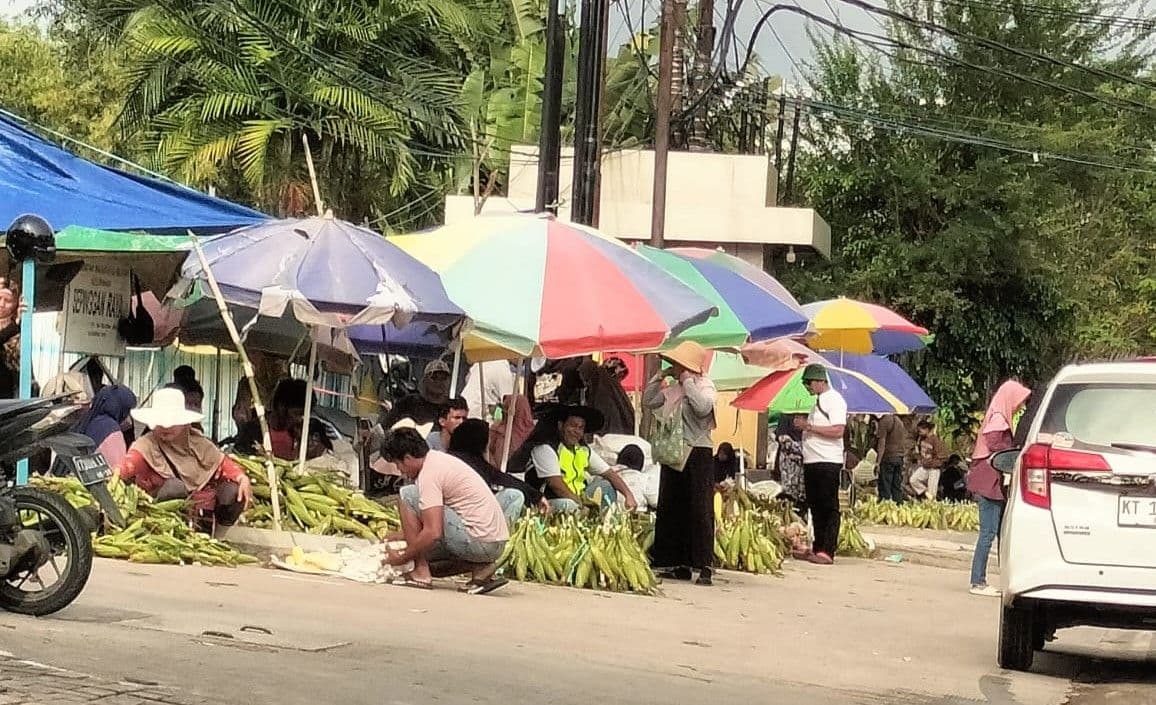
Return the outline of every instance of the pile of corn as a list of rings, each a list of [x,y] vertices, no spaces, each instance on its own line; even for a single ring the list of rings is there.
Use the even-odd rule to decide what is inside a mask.
[[[653,594],[657,591],[657,579],[650,567],[646,552],[653,537],[653,524],[648,517],[636,517],[611,509],[601,513],[570,513],[545,516],[531,512],[523,516],[515,526],[498,565],[505,575],[521,580],[576,587]]]
[[[725,493],[716,493],[714,506],[715,520],[714,554],[716,567],[754,573],[779,573],[785,555],[789,552],[790,544],[784,533],[784,527],[793,520],[789,504],[761,498],[736,485],[727,489]]]
[[[354,536],[375,541],[401,528],[396,507],[385,507],[367,498],[361,493],[348,488],[337,474],[310,473],[298,474],[291,462],[275,461],[283,529],[321,535]],[[254,502],[245,515],[246,524],[259,528],[271,528],[273,518],[270,488],[266,469],[261,458],[233,455],[233,459],[245,470],[252,483]]]
[[[972,503],[915,501],[897,505],[894,501],[881,501],[874,497],[865,497],[855,504],[854,513],[856,518],[867,523],[901,527],[964,531],[977,531],[979,527],[978,506]]]
[[[841,556],[868,558],[872,556],[873,550],[859,530],[858,522],[852,513],[844,510],[841,519],[837,552]]]
[[[258,562],[256,558],[239,552],[207,535],[190,529],[188,506],[185,500],[157,502],[134,485],[124,484],[115,476],[107,482],[111,496],[119,507],[128,525],[122,528],[106,524],[102,534],[94,536],[92,545],[95,555],[106,558],[127,559],[134,562],[156,564],[189,564],[233,566]],[[72,506],[82,509],[95,506],[95,500],[78,480],[72,477],[36,477],[30,479],[30,484],[61,494]]]

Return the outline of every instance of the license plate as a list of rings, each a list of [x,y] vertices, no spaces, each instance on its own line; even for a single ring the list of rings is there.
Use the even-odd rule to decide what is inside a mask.
[[[113,471],[102,454],[96,453],[91,455],[74,457],[71,460],[78,479],[86,486],[94,485],[106,481],[112,477]]]
[[[1156,498],[1150,497],[1119,496],[1118,501],[1118,525],[1122,527],[1133,527],[1156,528]]]

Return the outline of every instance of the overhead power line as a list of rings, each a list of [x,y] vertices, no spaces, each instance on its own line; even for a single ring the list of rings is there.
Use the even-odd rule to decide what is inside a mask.
[[[868,111],[806,98],[799,98],[800,105],[814,113],[826,113],[828,117],[847,124],[862,126],[866,123],[881,129],[981,147],[1030,156],[1039,161],[1051,160],[1122,171],[1156,175],[1156,169],[1135,164],[1105,161],[1089,155],[1073,155],[1017,145],[988,137],[959,131],[937,128],[921,124],[890,119]]]

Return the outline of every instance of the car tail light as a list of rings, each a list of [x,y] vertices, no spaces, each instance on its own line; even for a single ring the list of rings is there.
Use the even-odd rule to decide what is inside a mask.
[[[1051,473],[1056,472],[1110,472],[1111,468],[1106,459],[1098,454],[1066,449],[1059,449],[1043,444],[1035,444],[1025,449],[1021,461],[1020,488],[1024,501],[1032,506],[1049,509],[1051,505]]]

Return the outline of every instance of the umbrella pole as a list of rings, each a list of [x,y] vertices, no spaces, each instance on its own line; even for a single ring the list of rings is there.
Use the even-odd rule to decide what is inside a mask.
[[[300,436],[297,470],[299,474],[304,473],[309,435],[309,426],[313,409],[314,381],[317,359],[317,344],[313,334],[313,328],[309,327],[311,342],[309,360],[307,370],[307,386],[301,437]]]
[[[188,234],[194,251],[204,272],[211,291],[216,301],[219,313],[236,348],[242,363],[242,368],[249,384],[252,400],[262,434],[262,443],[265,457],[264,461],[271,493],[271,500],[273,512],[273,527],[275,531],[281,531],[281,512],[277,473],[274,466],[271,439],[265,410],[255,378],[255,371],[248,355],[240,339],[240,335],[221,293],[219,285],[211,269],[196,235],[189,230]]]
[[[458,394],[458,383],[461,364],[462,352],[462,346],[459,338],[456,344],[454,354],[451,376],[450,399],[455,398]]]
[[[488,423],[493,423],[494,419],[488,407],[485,394],[484,371],[484,362],[478,362],[478,376],[479,392],[478,397],[482,406],[481,415],[480,417]],[[501,405],[502,400],[499,400],[498,406]]]
[[[221,388],[222,384],[221,375],[221,349],[218,347],[216,351],[216,355],[214,375],[214,397],[213,408],[212,437],[215,443],[220,437],[220,420],[221,398]]]
[[[631,393],[632,403],[634,407],[634,436],[640,436],[642,408],[641,398],[643,386],[646,382],[640,382],[645,376],[643,356],[639,354],[634,354],[634,374],[635,380],[634,389]]]
[[[745,458],[745,438],[742,426],[742,411],[737,411],[737,426],[739,446],[738,461],[738,483],[740,487],[745,489],[747,485]]]
[[[519,360],[518,367],[518,372],[515,379],[514,394],[506,411],[507,415],[503,420],[506,424],[506,431],[504,439],[503,455],[501,462],[500,469],[506,473],[511,451],[512,435],[517,405],[516,398],[522,391],[525,360]]]

